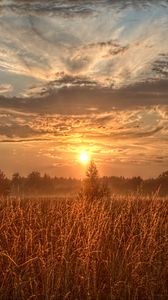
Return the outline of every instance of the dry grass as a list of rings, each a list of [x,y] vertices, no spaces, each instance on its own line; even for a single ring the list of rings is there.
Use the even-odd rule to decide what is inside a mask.
[[[144,199],[131,197],[123,198],[114,198],[108,201],[89,203],[81,199],[67,200],[18,200],[1,200],[0,207],[0,299],[7,300],[14,299],[18,300],[23,299],[70,299],[74,300],[81,299],[100,299],[107,300],[138,299],[142,300],[149,299],[163,300],[168,298],[168,199]]]

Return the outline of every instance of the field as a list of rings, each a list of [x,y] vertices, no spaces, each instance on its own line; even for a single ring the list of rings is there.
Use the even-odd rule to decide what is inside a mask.
[[[91,300],[98,299],[106,300],[135,299],[146,300],[159,299],[164,300],[168,299],[168,199],[155,197],[129,196],[125,197],[113,196],[111,200],[89,202],[82,199],[14,199],[1,199],[0,206],[0,299],[4,300],[37,299],[53,299]]]

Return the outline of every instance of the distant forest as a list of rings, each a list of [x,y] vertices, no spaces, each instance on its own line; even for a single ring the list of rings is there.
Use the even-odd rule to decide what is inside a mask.
[[[32,172],[26,177],[21,176],[19,173],[13,173],[12,179],[8,179],[2,171],[0,171],[0,196],[4,196],[8,195],[13,196],[25,196],[32,195],[36,196],[53,195],[63,196],[64,195],[70,196],[75,194],[79,192],[82,186],[82,181],[77,179],[69,178],[55,177],[51,177],[46,174],[42,176],[39,172],[35,171]],[[168,170],[160,175],[156,178],[152,178],[144,180],[140,177],[136,177],[128,178],[112,176],[108,177],[104,176],[104,177],[99,178],[100,182],[107,185],[111,193],[126,194],[134,192],[139,192],[143,194],[149,194],[157,192],[160,196],[164,196],[168,195]]]

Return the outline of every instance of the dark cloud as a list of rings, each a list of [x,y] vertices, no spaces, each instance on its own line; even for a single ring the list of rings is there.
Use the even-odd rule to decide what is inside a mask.
[[[53,114],[57,113],[65,115],[70,114],[79,114],[92,113],[92,111],[87,109],[94,107],[100,111],[106,111],[114,109],[129,109],[137,107],[141,107],[159,105],[168,105],[168,81],[164,80],[151,83],[145,83],[139,84],[119,90],[115,90],[106,88],[103,89],[98,87],[94,88],[85,87],[86,84],[95,84],[86,80],[83,81],[83,88],[82,85],[82,80],[78,78],[74,79],[70,78],[63,78],[59,83],[67,80],[74,84],[81,85],[81,87],[76,87],[57,89],[51,89],[57,82],[55,81],[50,84],[48,89],[41,92],[41,97],[23,99],[25,98],[8,98],[0,95],[0,108],[5,108],[12,109],[27,113],[48,113]]]
[[[87,79],[85,76],[76,76],[66,75],[63,73],[62,72],[60,79],[55,80],[51,82],[47,85],[50,90],[56,88],[60,87],[61,86],[65,86],[65,88],[68,84],[71,87],[78,87],[76,88],[82,87],[86,87],[84,88],[91,87],[98,87],[96,81]],[[60,74],[57,74],[55,75],[59,77]]]
[[[160,77],[167,79],[168,77],[168,54],[161,54],[160,57],[160,59],[155,61],[153,65],[152,70],[160,75],[162,76]]]
[[[2,126],[1,124],[0,129],[0,135],[8,137],[8,138],[23,137],[25,138],[34,136],[40,133],[38,132],[37,132],[31,128],[27,125],[21,125],[23,126],[16,124],[11,124],[13,125],[8,125]]]
[[[20,14],[48,14],[53,15],[57,14],[59,15],[61,14],[67,17],[72,15],[75,14],[80,14],[87,15],[93,11],[93,4],[97,3],[102,3],[102,1],[101,0],[91,1],[59,1],[56,3],[55,1],[51,0],[46,1],[42,0],[43,1],[35,0],[14,0],[9,3],[9,4],[5,5],[3,5],[7,7],[16,13],[16,12]]]
[[[53,139],[47,138],[30,138],[22,139],[19,138],[15,139],[4,139],[0,140],[0,143],[5,143],[3,144],[8,143],[17,143],[15,144],[20,143],[22,143],[27,142],[25,143],[30,142],[44,142],[48,141],[48,142],[52,140]]]
[[[91,43],[87,45],[83,46],[81,50],[84,49],[84,50],[95,49],[97,52],[99,49],[108,48],[108,53],[103,56],[105,58],[109,58],[110,56],[114,57],[113,56],[124,53],[126,51],[129,49],[129,45],[124,46],[120,44],[117,40],[106,40],[108,41],[104,41],[95,43]]]

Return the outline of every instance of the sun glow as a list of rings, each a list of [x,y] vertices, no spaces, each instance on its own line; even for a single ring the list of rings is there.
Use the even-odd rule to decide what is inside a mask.
[[[84,151],[80,153],[80,161],[82,164],[86,164],[90,161],[90,157],[88,152]]]

